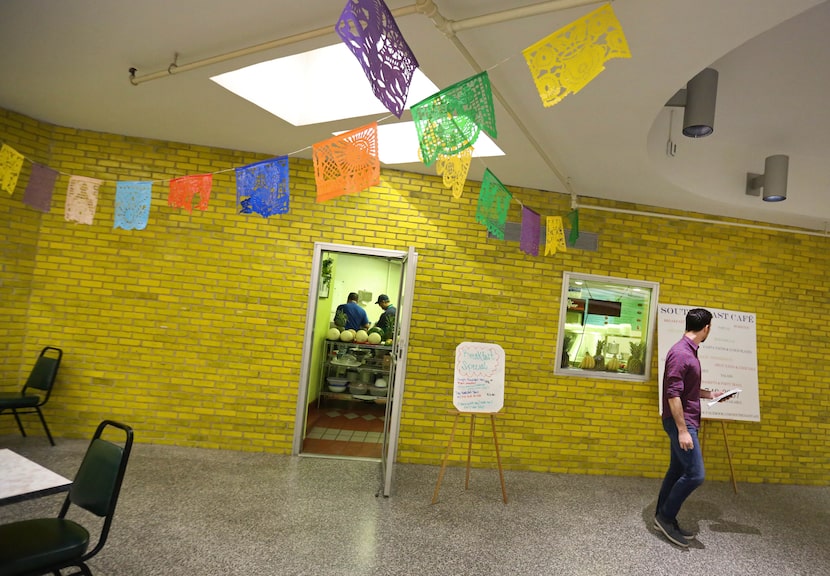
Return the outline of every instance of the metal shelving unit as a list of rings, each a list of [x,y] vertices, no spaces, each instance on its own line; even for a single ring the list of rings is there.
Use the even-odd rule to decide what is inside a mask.
[[[360,401],[368,401],[363,398],[357,398],[352,394],[347,392],[341,393],[333,392],[328,389],[327,378],[331,376],[345,378],[349,371],[356,371],[361,375],[367,372],[371,373],[368,384],[372,385],[377,377],[385,376],[387,385],[391,387],[392,366],[391,359],[392,345],[346,342],[331,340],[326,340],[325,353],[322,359],[323,364],[321,374],[322,379],[320,396],[318,400],[318,406],[321,398],[330,398],[339,400]],[[339,364],[336,360],[348,354],[352,355],[359,361],[358,365]],[[372,401],[381,398],[385,400],[386,396],[375,396]],[[384,361],[384,357],[389,357],[388,361]],[[364,395],[357,396],[369,396],[368,392]]]

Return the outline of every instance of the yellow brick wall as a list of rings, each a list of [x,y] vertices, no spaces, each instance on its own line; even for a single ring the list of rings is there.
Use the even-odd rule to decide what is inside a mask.
[[[0,319],[0,349],[5,352],[0,354],[0,384],[10,384],[14,388],[28,373],[28,368],[20,366],[20,359],[26,349],[28,307],[31,285],[38,247],[38,237],[42,212],[22,206],[22,197],[31,172],[32,163],[24,161],[17,188],[11,198],[5,190],[0,190],[0,231]],[[51,127],[24,116],[15,115],[0,109],[0,145],[6,143],[31,160],[45,165],[49,164],[49,146],[51,139]]]
[[[259,155],[34,124],[35,128],[49,135],[49,164],[62,172],[105,179],[93,227],[68,223],[62,218],[67,176],[59,178],[52,212],[39,219],[36,255],[7,256],[2,265],[31,272],[24,348],[25,365],[41,346],[52,343],[66,349],[65,361],[48,416],[55,435],[87,437],[92,426],[103,417],[118,417],[136,426],[138,442],[290,453],[303,342],[296,320],[305,313],[314,241],[403,249],[414,246],[419,256],[399,454],[401,462],[439,464],[449,435],[454,349],[460,341],[479,340],[501,343],[507,354],[505,408],[498,418],[502,462],[507,469],[660,477],[666,465],[666,443],[657,412],[656,357],[650,383],[627,383],[553,375],[561,277],[563,270],[658,281],[662,301],[756,312],[762,422],[727,425],[738,481],[827,485],[830,474],[827,371],[819,361],[828,340],[830,302],[826,280],[830,267],[827,238],[588,210],[580,212],[580,229],[601,234],[598,252],[572,251],[551,257],[523,255],[517,244],[491,240],[474,220],[478,184],[470,182],[458,201],[433,177],[384,170],[379,187],[318,205],[309,161],[291,158],[291,213],[270,218],[236,215],[233,168],[264,158]],[[166,207],[166,184],[155,184],[150,219],[145,231],[113,230],[114,180],[158,180],[205,172],[216,173],[209,211],[189,213]],[[564,214],[570,205],[567,196],[523,189],[511,189],[522,202],[545,215]],[[710,478],[727,480],[729,472],[719,427],[711,423],[706,457]],[[474,445],[475,466],[496,466],[489,430],[481,421]],[[0,140],[17,147],[25,136],[11,128],[33,122],[9,112],[0,116]],[[13,222],[29,210],[18,201],[27,180],[23,177],[14,196],[0,198],[0,211]],[[585,199],[603,206],[642,210],[647,207]],[[2,317],[0,334],[12,334],[14,321]],[[453,465],[466,459],[465,445],[456,447]],[[13,424],[0,420],[0,433],[15,433]],[[3,363],[19,361],[17,353],[6,351]],[[512,204],[510,220],[520,220],[518,204]],[[8,242],[16,233],[5,227],[1,240]]]

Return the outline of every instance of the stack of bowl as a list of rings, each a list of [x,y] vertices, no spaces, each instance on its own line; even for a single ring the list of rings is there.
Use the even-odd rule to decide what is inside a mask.
[[[349,385],[349,392],[354,395],[367,395],[369,387],[367,384],[352,382]]]
[[[369,392],[372,396],[376,396],[381,397],[387,396],[388,390],[387,384],[386,380],[382,378],[378,378],[373,385],[369,386]]]
[[[342,393],[346,391],[346,388],[349,382],[347,378],[327,377],[328,388],[332,392],[338,393]]]

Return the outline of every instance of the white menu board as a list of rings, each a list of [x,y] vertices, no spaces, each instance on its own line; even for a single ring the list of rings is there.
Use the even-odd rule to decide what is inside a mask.
[[[494,344],[471,342],[463,342],[457,346],[456,351],[453,397],[453,404],[459,412],[493,413],[497,412],[503,407],[504,397],[505,354],[501,346]]]
[[[707,400],[701,398],[701,414],[703,418],[731,420],[760,421],[757,360],[756,317],[753,313],[716,309],[703,306],[713,314],[710,333],[705,342],[701,344],[698,353],[702,370],[702,388],[714,391],[719,394],[735,388],[743,390],[732,399],[709,406]],[[659,391],[658,402],[662,414],[662,386],[665,367],[665,359],[669,349],[684,335],[686,313],[697,306],[662,304],[658,305],[658,334],[659,374],[658,379]]]

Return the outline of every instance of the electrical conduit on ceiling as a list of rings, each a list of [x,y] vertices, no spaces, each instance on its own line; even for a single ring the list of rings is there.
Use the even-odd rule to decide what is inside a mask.
[[[774,232],[782,232],[794,234],[824,237],[830,237],[830,233],[827,229],[820,231],[792,228],[774,227],[762,225],[758,225],[703,218],[699,218],[644,211],[605,207],[577,203],[573,209],[600,211],[676,220],[686,221],[716,225],[730,226]]]
[[[431,18],[437,27],[446,35],[454,35],[455,32],[560,10],[586,5],[604,2],[606,0],[553,0],[525,7],[512,9],[457,21],[448,20],[442,16],[433,0],[417,0],[415,4],[389,11],[395,18],[419,13]],[[327,26],[252,46],[181,65],[175,62],[170,64],[167,69],[140,76],[131,73],[130,82],[136,86],[143,83],[257,53],[332,34],[335,30],[333,26]]]

